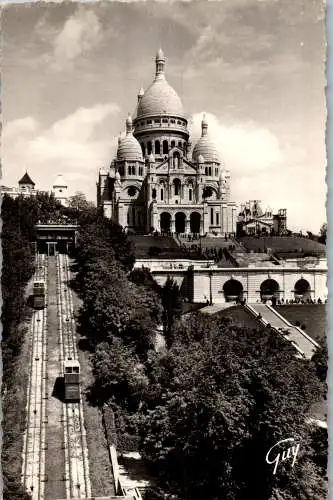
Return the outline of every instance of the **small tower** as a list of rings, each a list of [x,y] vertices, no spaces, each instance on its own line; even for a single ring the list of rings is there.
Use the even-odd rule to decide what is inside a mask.
[[[68,186],[66,182],[61,174],[59,174],[56,179],[53,186],[52,191],[56,200],[60,202],[63,205],[67,205],[68,191]]]
[[[19,187],[19,191],[23,193],[31,194],[34,189],[35,185],[35,184],[32,180],[27,172],[26,170],[26,172],[23,176],[19,181],[18,183]]]

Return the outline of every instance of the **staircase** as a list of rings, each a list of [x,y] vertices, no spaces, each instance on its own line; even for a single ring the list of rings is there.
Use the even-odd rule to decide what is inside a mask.
[[[286,319],[269,305],[256,303],[247,306],[248,310],[257,317],[260,315],[264,324],[269,324],[289,341],[294,344],[297,349],[305,358],[310,359],[319,345],[300,328],[293,325]]]

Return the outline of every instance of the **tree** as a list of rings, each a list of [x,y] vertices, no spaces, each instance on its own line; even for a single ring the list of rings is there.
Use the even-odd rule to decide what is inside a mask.
[[[168,277],[164,286],[161,292],[163,312],[162,319],[163,317],[164,332],[166,339],[166,343],[169,348],[172,344],[173,339],[172,336],[172,330],[175,320],[180,317],[181,309],[182,308],[179,288],[176,282],[172,278]]]
[[[68,200],[68,207],[74,209],[81,211],[84,211],[94,207],[94,204],[90,201],[87,200],[86,196],[83,192],[79,191],[76,191],[74,195],[69,197]]]
[[[320,231],[320,235],[318,239],[319,242],[326,244],[327,230],[327,224],[326,222],[321,226]]]
[[[310,427],[306,422],[313,402],[317,400],[319,383],[310,362],[297,359],[293,348],[274,334],[263,330],[251,331],[245,328],[239,328],[220,320],[196,316],[176,325],[174,342],[166,355],[148,370],[150,382],[146,397],[147,407],[141,433],[142,453],[168,490],[177,492],[184,498],[214,500],[221,497],[227,500],[252,498],[265,499],[319,498],[325,490],[325,482],[321,471],[312,459],[313,454]],[[296,466],[292,469],[290,460],[280,464],[278,475],[272,475],[272,466],[265,462],[265,457],[271,446],[287,436],[301,442],[302,450]],[[311,479],[310,484],[306,483],[307,474]]]

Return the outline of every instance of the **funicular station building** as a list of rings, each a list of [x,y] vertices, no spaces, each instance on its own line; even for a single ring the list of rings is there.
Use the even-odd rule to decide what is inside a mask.
[[[43,222],[39,222],[35,227],[36,233],[35,250],[39,253],[45,253],[48,255],[54,255],[58,252],[63,253],[69,253],[74,247],[75,249],[78,227],[78,225],[74,223],[70,223],[64,219],[59,219],[57,220],[51,220]]]

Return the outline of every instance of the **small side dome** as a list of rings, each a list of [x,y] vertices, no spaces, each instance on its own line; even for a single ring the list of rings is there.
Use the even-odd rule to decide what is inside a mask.
[[[67,184],[62,175],[63,174],[58,174],[58,175],[53,185],[53,188],[66,188],[67,186]]]
[[[201,124],[202,130],[202,134],[200,138],[194,147],[192,157],[194,162],[199,162],[199,156],[203,156],[206,162],[210,163],[212,162],[220,164],[219,154],[216,146],[213,141],[209,138],[208,133],[208,126],[205,115],[204,116]]]
[[[122,161],[122,160],[135,161],[143,161],[141,146],[140,145],[133,135],[132,128],[133,128],[132,123],[132,119],[130,114],[126,120],[126,134],[125,138],[121,139],[118,145],[117,156],[117,160]]]

